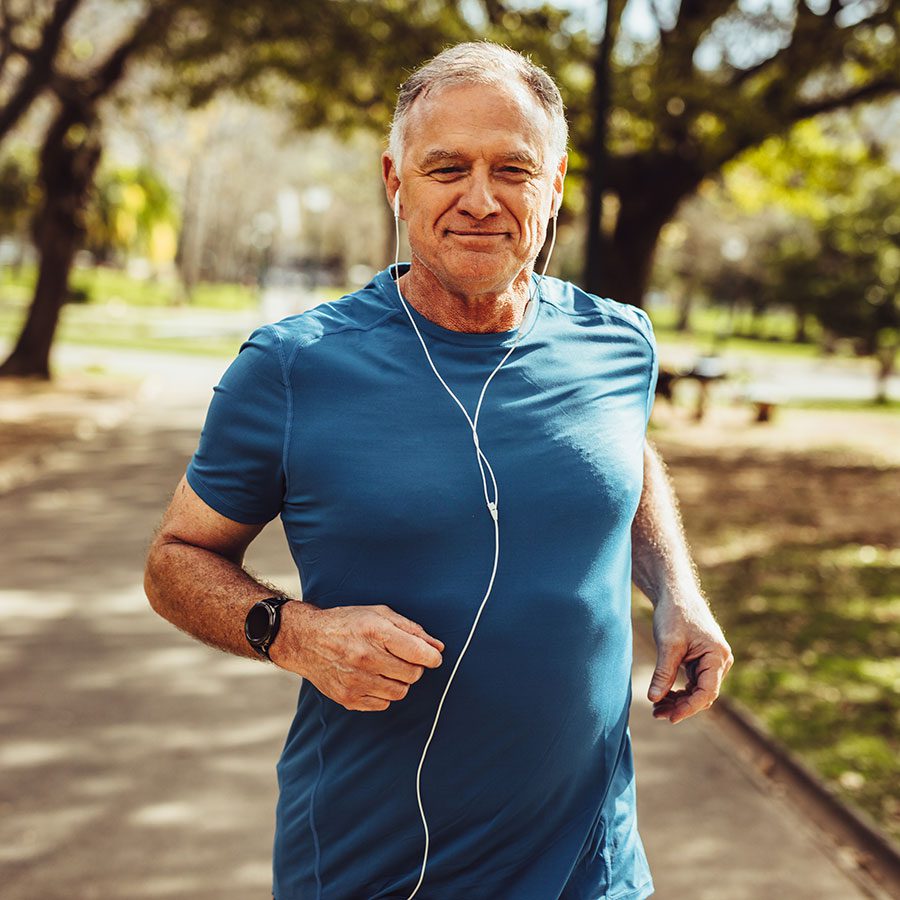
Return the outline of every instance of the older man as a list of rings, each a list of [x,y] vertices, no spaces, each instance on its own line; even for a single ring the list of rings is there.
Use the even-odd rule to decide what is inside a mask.
[[[405,898],[436,900],[621,900],[648,897],[654,889],[637,828],[628,715],[631,696],[631,576],[652,600],[659,662],[650,687],[655,716],[676,723],[711,705],[732,661],[730,649],[701,595],[663,468],[644,438],[658,371],[652,329],[643,312],[532,271],[561,198],[566,167],[566,126],[559,91],[545,72],[506,48],[482,43],[452,47],[425,65],[402,87],[383,172],[389,202],[408,227],[411,263],[382,271],[363,290],[253,332],[217,387],[198,446],[150,550],[145,587],[156,612],[210,644],[239,655],[259,656],[303,677],[296,713],[279,760],[273,892],[277,900]],[[278,514],[300,572],[305,598],[292,602],[250,577],[240,566],[248,544]],[[680,665],[689,672],[685,689],[673,690]]]

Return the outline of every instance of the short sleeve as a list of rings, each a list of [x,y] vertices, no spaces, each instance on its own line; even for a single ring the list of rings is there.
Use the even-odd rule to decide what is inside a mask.
[[[656,341],[652,323],[647,313],[642,309],[634,307],[634,311],[637,315],[641,325],[642,331],[649,345],[651,357],[649,362],[648,383],[646,402],[645,427],[648,426],[654,403],[657,381],[658,381],[659,367]]]
[[[272,326],[261,326],[250,335],[215,387],[197,448],[187,467],[186,476],[188,483],[204,502],[224,516],[244,524],[260,524],[270,521],[281,511],[285,489],[284,453],[289,414],[281,340]]]

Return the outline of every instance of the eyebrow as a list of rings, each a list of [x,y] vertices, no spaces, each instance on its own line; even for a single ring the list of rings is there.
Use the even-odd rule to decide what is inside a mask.
[[[442,162],[456,162],[465,160],[465,154],[456,150],[434,149],[426,153],[420,164],[422,168],[427,168]],[[539,163],[531,154],[525,151],[512,151],[502,155],[503,162],[516,162],[525,164],[533,168],[539,168]]]

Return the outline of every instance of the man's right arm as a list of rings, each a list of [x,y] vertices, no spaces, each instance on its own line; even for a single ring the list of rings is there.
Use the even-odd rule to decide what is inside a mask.
[[[153,609],[172,624],[213,647],[241,656],[262,659],[244,637],[244,620],[253,603],[273,595],[273,588],[254,579],[241,567],[246,550],[265,525],[248,525],[226,518],[207,505],[193,490],[183,476],[150,547],[145,570],[145,591]],[[402,698],[427,667],[440,666],[443,643],[427,634],[422,627],[385,606],[353,606],[322,610],[309,603],[296,600],[282,606],[282,626],[269,652],[273,663],[310,680],[327,696],[349,709],[380,710]]]

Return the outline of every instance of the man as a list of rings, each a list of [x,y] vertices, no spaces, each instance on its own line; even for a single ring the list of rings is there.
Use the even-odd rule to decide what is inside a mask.
[[[279,761],[273,893],[277,900],[425,897],[429,900],[621,900],[648,897],[654,889],[637,829],[628,714],[631,696],[630,578],[652,599],[659,658],[650,688],[655,717],[677,723],[711,705],[732,662],[731,651],[701,594],[662,464],[644,439],[658,369],[651,326],[643,312],[532,271],[563,192],[566,128],[559,90],[544,72],[506,48],[480,42],[452,47],[425,65],[402,87],[383,172],[389,202],[408,227],[412,263],[382,271],[364,290],[253,332],[217,387],[198,446],[149,552],[145,588],[155,611],[198,638],[240,656],[267,654],[275,664],[303,677],[295,716]],[[279,513],[303,583],[304,603],[277,598],[240,567],[246,547]],[[682,663],[690,674],[685,689],[672,689]]]

